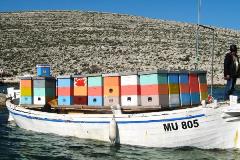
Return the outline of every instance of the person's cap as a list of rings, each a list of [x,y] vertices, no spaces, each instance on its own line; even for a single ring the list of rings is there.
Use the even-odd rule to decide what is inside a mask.
[[[230,45],[230,51],[233,52],[237,52],[237,46],[235,44],[231,44],[233,45]]]

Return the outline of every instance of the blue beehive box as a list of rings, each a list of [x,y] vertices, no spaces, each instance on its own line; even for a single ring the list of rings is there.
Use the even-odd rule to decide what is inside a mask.
[[[21,96],[20,100],[20,104],[32,104],[33,101],[32,96]]]
[[[72,105],[73,103],[73,80],[72,76],[58,76],[57,79],[57,87],[58,101],[58,105]]]
[[[72,105],[73,103],[73,97],[71,96],[58,96],[58,105]]]
[[[50,71],[50,65],[46,64],[38,64],[36,65],[37,71],[37,76],[46,77],[51,76]]]
[[[101,96],[88,96],[88,105],[91,106],[102,106],[103,104],[103,97]]]

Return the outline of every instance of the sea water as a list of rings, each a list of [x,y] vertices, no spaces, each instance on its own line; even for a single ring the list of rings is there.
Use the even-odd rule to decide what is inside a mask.
[[[116,160],[153,160],[157,159],[162,160],[227,160],[240,160],[240,150],[221,150],[217,149],[207,150],[189,147],[173,148],[151,148],[134,146],[124,145],[112,146],[110,143],[92,140],[86,140],[73,137],[64,137],[52,134],[46,134],[29,131],[17,127],[14,122],[6,124],[0,124],[0,160],[10,159],[31,160],[39,159],[40,160],[62,160],[60,159],[67,160],[75,159],[84,160]],[[219,87],[215,87],[213,91],[216,98],[221,99],[223,96],[223,88]]]

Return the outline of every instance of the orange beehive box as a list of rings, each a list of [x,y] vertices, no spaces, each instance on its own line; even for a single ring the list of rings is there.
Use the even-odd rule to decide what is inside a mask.
[[[168,84],[159,84],[159,94],[162,95],[168,95],[169,91],[168,86]]]
[[[104,105],[106,106],[110,106],[114,104],[120,104],[120,74],[116,73],[113,73],[109,74],[104,74],[102,75],[103,79],[103,85]]]
[[[200,84],[199,88],[200,86],[199,90],[200,88],[200,92],[208,92],[207,84]]]
[[[120,90],[119,86],[104,86],[104,96],[120,96]]]
[[[73,91],[74,96],[87,96],[87,85],[88,87],[87,82],[87,77],[84,75],[75,75],[73,76],[74,80],[74,93]]]
[[[208,89],[206,75],[208,73],[204,72],[199,72],[201,73],[198,73],[199,89],[201,100],[207,100],[208,94]]]
[[[32,80],[30,79],[31,80],[22,79],[20,82],[21,89],[23,87],[27,87],[32,88]]]
[[[87,87],[81,86],[83,87],[75,87],[74,85],[74,96],[87,96]]]
[[[114,76],[110,77],[110,75],[108,78],[107,74],[102,76],[104,76],[104,86],[120,86],[120,77],[118,76]]]

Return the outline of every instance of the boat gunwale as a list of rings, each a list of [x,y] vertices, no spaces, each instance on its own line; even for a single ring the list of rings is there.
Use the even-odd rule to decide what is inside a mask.
[[[203,107],[201,106],[190,108],[181,109],[175,110],[165,111],[151,112],[143,113],[125,114],[127,113],[121,114],[113,114],[114,113],[108,114],[93,114],[75,113],[62,114],[56,113],[46,112],[29,109],[22,106],[13,104],[9,101],[8,103],[15,106],[11,106],[11,110],[12,108],[13,110],[27,114],[31,114],[37,116],[43,116],[41,115],[50,116],[58,116],[68,118],[112,118],[113,116],[114,115],[115,118],[137,118],[150,117],[169,116],[177,114],[186,114],[191,115],[191,112],[196,112],[202,110]]]

